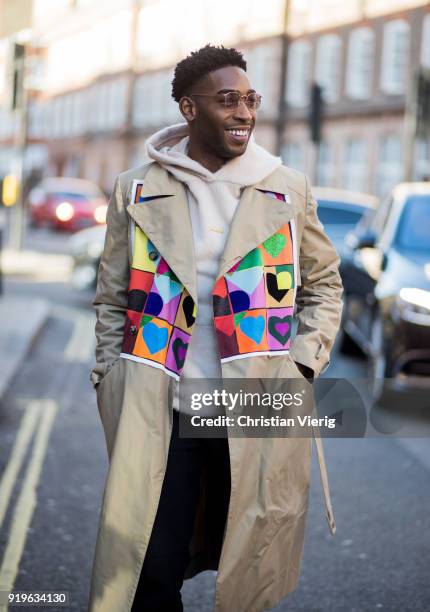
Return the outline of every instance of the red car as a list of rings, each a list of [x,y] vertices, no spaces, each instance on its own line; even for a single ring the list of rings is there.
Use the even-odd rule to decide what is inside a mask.
[[[28,198],[31,226],[36,227],[47,225],[56,229],[70,231],[72,232],[87,227],[106,223],[107,200],[98,186],[91,182],[83,179],[63,177],[57,178],[46,178],[30,191]]]

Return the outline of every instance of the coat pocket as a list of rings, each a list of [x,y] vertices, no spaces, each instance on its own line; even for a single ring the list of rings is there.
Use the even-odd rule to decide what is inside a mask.
[[[291,363],[292,367],[296,373],[298,378],[304,379],[304,380],[308,381],[308,380],[302,373],[299,369],[295,361],[291,356],[292,355],[288,354],[287,357]]]
[[[110,460],[114,446],[119,422],[122,410],[124,394],[124,389],[125,369],[126,365],[124,359],[118,358],[107,372],[96,385],[97,405],[104,432],[109,461]]]
[[[92,382],[94,389],[97,389],[98,385],[105,379],[111,370],[115,366],[119,359],[119,357],[112,362],[98,362],[92,370],[90,376],[90,381]]]

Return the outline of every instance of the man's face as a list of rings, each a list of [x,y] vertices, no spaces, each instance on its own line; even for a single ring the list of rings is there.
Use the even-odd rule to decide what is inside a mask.
[[[199,142],[200,147],[222,159],[230,159],[242,155],[246,150],[251,132],[256,122],[256,111],[248,108],[242,99],[236,109],[225,108],[223,93],[234,91],[244,95],[254,92],[245,71],[238,67],[228,66],[211,72],[193,86],[192,94],[205,94],[205,96],[196,96],[191,98],[195,111],[192,121],[189,121],[191,137]]]

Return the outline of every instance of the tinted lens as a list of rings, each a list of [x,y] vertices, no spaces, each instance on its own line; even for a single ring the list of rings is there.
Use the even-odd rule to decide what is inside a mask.
[[[259,108],[261,101],[261,96],[258,94],[254,93],[250,93],[247,97],[246,102],[247,106],[251,109],[255,110],[255,109]]]
[[[225,106],[228,108],[235,108],[238,106],[239,102],[240,96],[238,92],[230,92],[225,95]]]

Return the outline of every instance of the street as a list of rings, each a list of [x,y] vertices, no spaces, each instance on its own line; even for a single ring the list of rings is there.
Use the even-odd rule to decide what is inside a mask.
[[[44,255],[48,269],[30,274],[10,274],[4,280],[4,297],[26,300],[30,319],[33,299],[39,298],[50,301],[51,311],[0,403],[0,585],[27,591],[69,591],[71,611],[86,611],[93,552],[105,478],[108,464],[103,432],[89,375],[94,358],[94,317],[88,292],[79,293],[70,287],[67,278],[55,264],[56,258],[67,256],[67,237],[44,230],[33,230],[28,233],[26,249]],[[273,609],[277,611],[328,612],[364,612],[375,610],[394,612],[423,612],[430,609],[430,583],[428,576],[430,541],[430,451],[427,438],[401,439],[381,437],[362,439],[325,439],[324,444],[337,529],[334,537],[330,534],[325,518],[322,492],[315,451],[313,455],[311,498],[299,588]],[[212,608],[215,572],[206,572],[184,583],[183,592],[185,612],[209,612]],[[365,377],[365,363],[357,358],[346,358],[335,353],[325,377]]]

